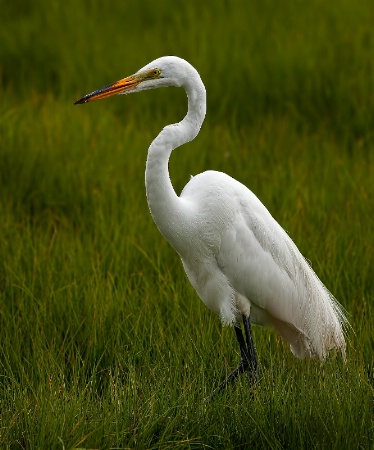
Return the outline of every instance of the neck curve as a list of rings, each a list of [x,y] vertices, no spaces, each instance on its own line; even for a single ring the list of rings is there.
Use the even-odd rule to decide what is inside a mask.
[[[178,251],[178,245],[185,225],[188,221],[188,208],[184,201],[176,194],[171,182],[169,172],[169,158],[174,149],[194,139],[199,132],[205,117],[206,109],[206,95],[205,88],[196,70],[191,66],[191,73],[187,73],[182,86],[186,91],[188,99],[188,113],[181,122],[165,127],[155,139],[149,147],[146,165],[145,182],[147,199],[150,211],[155,222],[160,231],[173,247]]]

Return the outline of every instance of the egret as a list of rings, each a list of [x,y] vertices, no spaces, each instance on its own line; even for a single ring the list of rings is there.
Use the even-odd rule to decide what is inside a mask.
[[[164,127],[149,147],[146,164],[145,179],[147,200],[151,214],[159,230],[180,256],[185,271],[190,282],[205,305],[219,315],[224,325],[233,325],[240,348],[241,360],[238,366],[214,392],[211,397],[224,388],[241,373],[247,372],[253,383],[258,373],[258,364],[251,329],[251,323],[275,328],[288,343],[293,354],[299,358],[309,357],[323,360],[333,348],[340,352],[345,361],[345,328],[347,321],[343,308],[326,288],[301,254],[292,240],[255,195],[244,185],[224,173],[209,170],[191,178],[178,197],[169,177],[169,159],[173,150],[194,139],[199,132],[206,114],[206,93],[204,85],[197,70],[185,60],[174,56],[160,57],[148,64],[134,74],[87,95],[74,103],[79,104],[105,98],[114,94],[128,94],[161,87],[175,86],[184,88],[188,98],[188,112],[181,122]]]

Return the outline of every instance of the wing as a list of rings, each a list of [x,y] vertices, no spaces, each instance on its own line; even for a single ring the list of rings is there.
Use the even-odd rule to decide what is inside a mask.
[[[345,343],[342,325],[346,320],[339,304],[324,286],[299,251],[291,239],[252,192],[243,186],[238,193],[236,217],[231,226],[222,234],[220,250],[217,256],[217,263],[235,291],[250,302],[253,321],[261,324],[274,326],[286,340],[290,342],[293,353],[298,357],[315,356],[323,359],[331,348],[339,348],[344,355]]]
[[[313,356],[323,359],[331,348],[340,348],[344,358],[345,346],[343,327],[346,321],[342,308],[325,287],[303,257],[291,239],[256,196],[241,183],[222,173],[209,171],[199,175],[191,180],[182,193],[182,197],[193,205],[196,213],[191,222],[197,224],[190,241],[198,244],[183,247],[191,249],[191,255],[180,253],[189,279],[207,306],[219,313],[224,323],[231,323],[241,314],[247,314],[251,310],[251,319],[254,323],[273,326],[290,343],[292,352],[298,357]]]

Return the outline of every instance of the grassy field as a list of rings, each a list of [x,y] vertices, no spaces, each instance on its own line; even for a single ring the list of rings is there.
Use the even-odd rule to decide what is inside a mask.
[[[28,2],[0,0],[0,218],[0,449],[170,449],[175,448],[368,449],[374,447],[373,389],[374,385],[373,267],[374,125],[374,7],[371,1],[255,1],[159,2],[40,1]],[[131,73],[157,57],[171,53],[188,59],[200,72],[208,91],[208,115],[198,139],[174,153],[170,165],[172,179],[178,193],[192,175],[208,169],[222,170],[249,186],[292,237],[318,274],[347,311],[352,330],[348,334],[347,363],[333,357],[323,363],[296,360],[275,331],[254,327],[254,337],[262,371],[261,382],[253,389],[244,377],[207,407],[202,401],[238,363],[239,355],[233,329],[222,328],[217,317],[203,305],[188,282],[177,255],[159,233],[150,216],[145,198],[144,171],[147,146],[165,124],[181,120],[186,110],[185,94],[177,89],[157,90],[76,107],[72,103],[83,95]]]

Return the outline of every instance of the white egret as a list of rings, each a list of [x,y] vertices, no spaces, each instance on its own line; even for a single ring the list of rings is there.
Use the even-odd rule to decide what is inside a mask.
[[[146,191],[149,208],[154,220],[160,231],[180,256],[186,273],[192,285],[206,306],[219,315],[224,325],[234,325],[241,353],[241,360],[238,366],[212,395],[222,389],[240,373],[247,371],[251,381],[256,378],[258,366],[251,330],[251,323],[274,327],[285,340],[289,342],[292,353],[298,358],[313,357],[323,360],[332,349],[337,349],[345,360],[345,345],[344,328],[347,322],[343,309],[322,283],[287,234],[253,193],[243,185],[226,174],[215,171],[207,171],[191,178],[179,197],[175,192],[169,176],[168,164],[171,153],[174,149],[194,139],[202,126],[206,112],[206,93],[204,85],[196,69],[186,61],[177,57],[169,56],[157,59],[130,76],[85,96],[74,104],[80,104],[107,97],[111,95],[133,93],[148,89],[171,86],[184,87],[188,98],[188,113],[181,122],[166,126],[149,146],[145,176]],[[241,327],[241,320],[244,325],[245,339]]]

